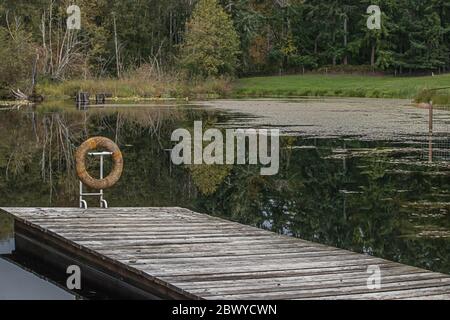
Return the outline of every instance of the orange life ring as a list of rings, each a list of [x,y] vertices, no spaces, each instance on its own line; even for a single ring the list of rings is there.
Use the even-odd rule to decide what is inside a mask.
[[[118,146],[114,142],[107,138],[103,137],[93,137],[84,142],[77,150],[75,158],[76,160],[76,168],[77,174],[82,183],[87,186],[96,190],[111,188],[113,186],[118,182],[122,174],[123,168],[123,159],[122,154]],[[99,148],[103,148],[112,153],[113,167],[112,171],[105,179],[95,179],[87,172],[86,168],[85,159],[89,151],[95,150]]]

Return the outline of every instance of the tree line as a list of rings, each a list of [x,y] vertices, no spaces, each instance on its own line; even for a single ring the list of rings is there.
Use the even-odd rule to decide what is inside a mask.
[[[28,74],[34,62],[40,72],[50,78],[62,80],[73,77],[100,77],[120,75],[146,64],[157,75],[175,69],[186,69],[188,75],[199,74],[203,76],[227,74],[247,75],[286,72],[301,72],[323,68],[361,69],[378,70],[399,74],[425,72],[446,72],[450,67],[450,2],[446,0],[363,0],[359,1],[341,0],[74,0],[4,0],[0,5],[0,39],[3,45],[0,49],[0,73],[4,74],[11,70],[11,74]],[[78,32],[67,32],[67,6],[77,4],[81,9],[82,29]],[[367,8],[371,5],[378,5],[382,12],[381,30],[369,30],[366,25],[368,17]],[[1,87],[11,82],[8,76],[2,75],[0,80]]]

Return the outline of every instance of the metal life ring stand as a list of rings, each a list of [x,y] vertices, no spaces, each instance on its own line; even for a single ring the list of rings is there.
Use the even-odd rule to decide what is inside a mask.
[[[82,181],[80,181],[79,184],[80,185],[79,198],[80,208],[83,209],[88,209],[87,201],[83,199],[83,197],[88,196],[99,196],[100,198],[100,207],[104,209],[108,209],[108,204],[106,200],[104,198],[104,190],[100,189],[98,193],[84,193],[83,189],[83,185],[84,186]],[[113,152],[89,152],[88,155],[91,156],[95,156],[100,157],[100,179],[104,179],[104,157],[107,156],[112,156]]]
[[[107,138],[103,137],[94,137],[85,141],[77,150],[75,155],[77,176],[80,180],[80,188],[79,192],[80,208],[85,209],[88,207],[87,202],[82,198],[85,196],[100,196],[100,208],[108,208],[108,204],[104,197],[104,189],[110,188],[118,182],[122,174],[123,168],[123,159],[122,154],[118,146],[114,142]],[[100,179],[93,178],[87,171],[85,160],[86,156],[93,156],[100,157]],[[111,156],[113,161],[113,168],[111,173],[104,179],[104,156]],[[83,185],[98,191],[94,193],[85,193],[83,190]],[[95,152],[96,149],[105,149],[108,151],[100,152]]]

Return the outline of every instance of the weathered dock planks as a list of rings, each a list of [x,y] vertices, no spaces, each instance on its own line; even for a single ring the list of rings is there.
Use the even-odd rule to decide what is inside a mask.
[[[4,212],[11,214],[15,219],[16,236],[18,247],[50,263],[60,260],[62,264],[75,263],[82,265],[83,275],[132,297],[161,299],[450,299],[450,276],[392,262],[377,258],[285,236],[179,208],[122,208],[85,210],[70,208],[2,208]],[[370,290],[367,285],[369,266],[378,266],[381,270],[382,280],[380,289]]]

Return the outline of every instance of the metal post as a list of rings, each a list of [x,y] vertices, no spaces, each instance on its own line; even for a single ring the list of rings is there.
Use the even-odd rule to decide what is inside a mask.
[[[103,179],[104,177],[104,157],[105,153],[102,153],[100,156],[100,179]],[[106,200],[104,200],[104,191],[102,188],[100,191],[100,207],[103,208],[108,208],[108,206]]]
[[[80,186],[80,192],[79,203],[81,204],[79,204],[81,209],[87,209],[87,203],[83,198],[83,184],[80,180],[79,184]]]
[[[429,133],[432,134],[433,134],[433,101],[430,101],[429,106]]]
[[[429,162],[432,163],[433,161],[433,101],[430,101],[429,106]]]
[[[106,209],[108,208],[108,204],[106,200],[104,198],[104,190],[102,189],[97,193],[84,193],[83,188],[83,184],[80,180],[80,208],[85,209],[87,209],[87,203],[83,198],[83,196],[99,196],[100,198],[100,207]],[[110,156],[113,154],[110,152],[92,152],[88,154],[91,156],[96,156],[100,157],[100,179],[104,179],[104,156],[108,155]]]
[[[431,132],[429,135],[429,163],[432,163],[433,161],[433,135]]]

